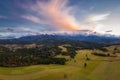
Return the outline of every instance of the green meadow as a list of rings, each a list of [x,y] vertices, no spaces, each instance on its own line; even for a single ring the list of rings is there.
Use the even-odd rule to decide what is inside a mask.
[[[67,61],[66,65],[37,65],[21,67],[10,67],[12,68],[4,67],[0,67],[0,80],[119,80],[120,78],[120,63],[119,58],[120,60],[120,54],[115,54],[118,56],[116,57],[107,57],[97,56],[90,54],[94,51],[90,50],[78,50],[75,59],[70,59],[72,60]],[[111,53],[114,47],[112,45],[111,47],[107,47],[107,50],[108,48]],[[56,57],[66,57],[68,60],[69,58],[68,56],[64,56],[60,55]],[[86,53],[90,60],[87,60],[85,59],[86,55]],[[66,51],[63,46],[59,46],[64,49],[62,50],[65,51]],[[84,65],[86,62],[87,64],[87,66],[85,68]]]

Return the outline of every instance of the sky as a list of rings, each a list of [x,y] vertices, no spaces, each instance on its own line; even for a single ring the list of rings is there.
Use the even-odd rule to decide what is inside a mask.
[[[0,37],[16,36],[17,37],[28,35],[32,35],[37,34],[50,32],[50,31],[54,32],[58,32],[77,31],[82,30],[86,31],[91,31],[96,32],[102,34],[120,35],[120,30],[119,32],[120,26],[120,0],[0,0]]]

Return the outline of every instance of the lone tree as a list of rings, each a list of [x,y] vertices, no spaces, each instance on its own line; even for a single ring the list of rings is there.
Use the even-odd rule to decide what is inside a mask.
[[[86,53],[86,57],[85,58],[87,61],[90,60],[90,59]]]
[[[84,68],[86,68],[87,67],[87,63],[85,62],[84,64]]]
[[[115,47],[113,51],[113,54],[116,54],[118,51],[117,47]]]
[[[66,79],[68,77],[67,74],[64,74],[64,79]]]

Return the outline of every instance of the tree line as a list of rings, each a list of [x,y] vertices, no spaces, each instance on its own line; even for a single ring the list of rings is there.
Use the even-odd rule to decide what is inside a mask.
[[[64,54],[63,53],[61,49],[57,46],[49,45],[51,46],[43,46],[41,47],[29,48],[30,49],[26,48],[18,49],[14,51],[10,50],[7,48],[0,47],[1,50],[2,48],[3,52],[0,52],[0,66],[9,67],[25,66],[31,65],[42,64],[58,64],[63,65],[65,64],[67,60],[64,58],[60,58],[54,57],[60,54],[64,55],[69,55],[71,58],[75,58],[74,57],[76,53],[75,50],[71,49],[73,48],[68,48],[68,52],[67,52]]]

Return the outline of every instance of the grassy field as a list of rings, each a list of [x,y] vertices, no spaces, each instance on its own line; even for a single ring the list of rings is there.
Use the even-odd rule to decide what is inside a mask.
[[[117,58],[107,57],[101,57],[95,56],[90,53],[93,51],[89,50],[80,50],[76,52],[79,53],[76,56],[74,60],[71,60],[66,63],[66,65],[36,65],[24,67],[8,68],[6,68],[0,67],[0,80],[116,80],[120,79],[120,61],[115,59],[120,59],[120,57],[119,53]],[[86,54],[91,59],[88,61],[86,61],[85,58]],[[84,67],[84,63],[87,63],[87,67],[85,69]],[[64,51],[66,51],[65,48]],[[61,48],[63,48],[62,46]],[[110,48],[112,48],[111,46]]]

